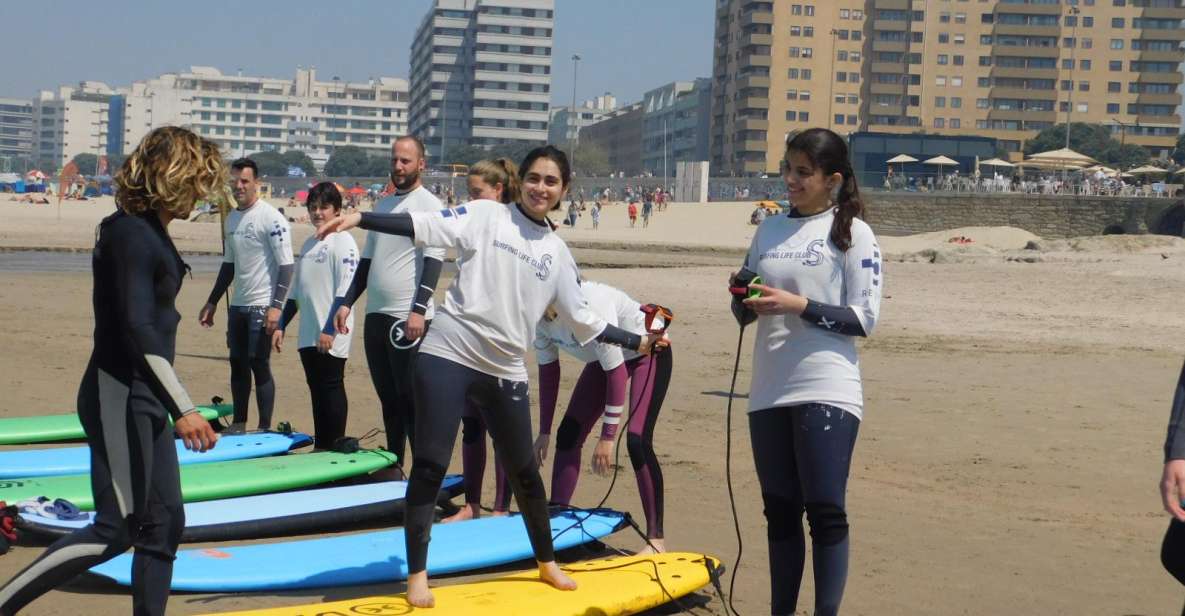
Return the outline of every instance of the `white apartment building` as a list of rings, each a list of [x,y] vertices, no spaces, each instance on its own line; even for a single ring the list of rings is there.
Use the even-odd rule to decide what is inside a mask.
[[[102,82],[84,81],[75,86],[62,86],[56,91],[40,91],[32,102],[33,136],[33,157],[39,161],[52,161],[59,169],[81,153],[89,153],[102,156],[107,154],[110,103],[115,91]]]
[[[384,77],[363,82],[346,82],[335,77],[329,81],[318,81],[315,68],[298,68],[294,79],[225,75],[213,67],[192,67],[188,72],[165,74],[147,81],[136,82],[125,91],[122,152],[129,153],[152,128],[169,125],[185,126],[218,143],[229,157],[238,157],[261,151],[303,150],[321,168],[335,147],[347,145],[358,146],[377,156],[388,156],[393,139],[408,132],[408,87],[405,79]]]
[[[0,98],[0,159],[36,159],[32,156],[33,146],[33,138],[32,101],[28,99]],[[0,164],[0,171],[8,171],[4,166]]]
[[[548,138],[554,17],[554,0],[435,0],[417,30],[411,48],[410,131],[425,140],[431,160],[441,162],[444,151],[464,143],[485,147],[523,142],[543,144]]]
[[[617,100],[611,93],[606,94],[585,101],[573,111],[569,106],[552,107],[549,125],[548,142],[562,148],[567,148],[570,143],[575,144],[580,129],[604,119],[606,115],[617,109]]]

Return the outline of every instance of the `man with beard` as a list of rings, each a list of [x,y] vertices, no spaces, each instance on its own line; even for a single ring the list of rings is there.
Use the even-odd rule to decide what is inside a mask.
[[[231,184],[237,207],[227,217],[225,229],[224,258],[213,289],[199,316],[201,326],[213,327],[217,303],[233,281],[234,289],[229,301],[227,341],[231,367],[231,389],[234,407],[234,418],[230,432],[244,432],[253,377],[259,414],[258,429],[270,430],[275,396],[275,386],[270,368],[271,337],[278,325],[293,277],[295,267],[288,221],[277,209],[258,197],[258,167],[252,159],[242,158],[231,163]]]
[[[444,249],[417,248],[409,237],[368,232],[364,249],[350,289],[336,315],[335,325],[339,332],[348,333],[346,321],[354,303],[364,291],[368,291],[364,331],[364,347],[373,383],[381,404],[387,440],[387,449],[398,456],[397,478],[402,479],[402,465],[405,459],[405,442],[410,441],[414,451],[414,404],[412,390],[412,365],[418,346],[432,319],[434,308],[432,298],[445,255]],[[441,201],[422,185],[421,175],[426,165],[424,144],[416,136],[402,136],[393,143],[391,181],[397,191],[374,204],[373,212],[380,213],[437,212],[444,208]]]

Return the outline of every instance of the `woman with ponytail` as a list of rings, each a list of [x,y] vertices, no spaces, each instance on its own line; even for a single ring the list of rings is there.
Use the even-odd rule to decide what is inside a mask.
[[[809,129],[789,138],[781,165],[792,207],[788,215],[767,218],[756,232],[742,271],[733,276],[734,313],[742,325],[757,320],[749,414],[751,440],[767,521],[772,596],[771,614],[795,614],[805,559],[804,510],[811,530],[816,615],[837,614],[847,577],[849,545],[845,495],[852,453],[863,411],[862,385],[854,337],[869,336],[877,320],[884,283],[879,247],[869,226],[860,219],[863,207],[844,140],[829,129]]]

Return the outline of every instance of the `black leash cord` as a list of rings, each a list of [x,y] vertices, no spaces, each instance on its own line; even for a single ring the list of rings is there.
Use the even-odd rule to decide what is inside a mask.
[[[726,450],[725,454],[726,470],[726,483],[737,542],[737,556],[732,570],[727,598],[727,606],[734,616],[741,616],[733,604],[734,588],[743,553],[743,543],[732,482],[731,466],[732,406],[739,369],[739,364],[742,348],[745,328],[742,324],[740,331],[726,411]]]

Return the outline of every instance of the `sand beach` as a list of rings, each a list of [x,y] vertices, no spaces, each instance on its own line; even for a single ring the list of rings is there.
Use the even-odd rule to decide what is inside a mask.
[[[1160,540],[1168,521],[1157,492],[1169,404],[1183,354],[1178,332],[1185,331],[1185,239],[1154,236],[1114,236],[1048,241],[1013,228],[966,228],[916,236],[878,238],[885,253],[885,293],[880,322],[872,337],[859,343],[867,403],[847,492],[852,551],[844,614],[1166,614],[1179,612],[1185,592],[1159,565]],[[724,284],[753,237],[749,204],[676,205],[655,214],[648,228],[629,228],[624,205],[608,205],[595,232],[586,213],[573,229],[561,228],[588,278],[620,287],[637,299],[673,307],[674,377],[654,438],[665,477],[667,546],[717,555],[732,571],[737,548],[724,480],[725,404],[738,339]],[[54,207],[0,202],[0,303],[7,325],[0,360],[0,417],[71,411],[91,344],[89,252],[95,224],[115,207],[110,198]],[[745,417],[752,340],[750,332],[743,346],[733,420],[733,479],[745,549],[733,601],[743,614],[765,614],[769,600],[764,524]],[[214,280],[214,270],[197,267],[180,292],[177,372],[195,400],[229,395],[223,318],[212,331],[199,328],[196,316]],[[173,595],[169,613],[192,614],[313,602],[402,591],[401,582],[374,586],[249,595]],[[62,587],[30,605],[25,614],[127,614],[131,605],[127,591],[84,582]],[[277,383],[276,419],[311,429],[308,393],[295,348],[272,359]],[[350,405],[349,434],[358,435],[382,423],[359,340],[345,369]],[[218,224],[179,221],[169,227],[181,251],[191,254],[219,253]],[[640,514],[640,503],[624,451],[622,472],[607,505]],[[0,579],[6,579],[41,553],[39,545],[21,545],[0,558]],[[573,503],[592,506],[603,496],[609,480],[584,472]],[[642,541],[627,530],[610,538],[608,544],[632,552]],[[561,405],[575,380],[578,365],[565,357]],[[55,267],[39,268],[31,249],[81,252],[44,258]],[[705,612],[724,613],[724,608],[708,589],[701,594]],[[806,614],[812,601],[809,567],[798,610]],[[293,224],[297,247],[313,231],[309,225]],[[438,586],[479,577],[435,577]],[[451,467],[460,472],[459,447]]]

